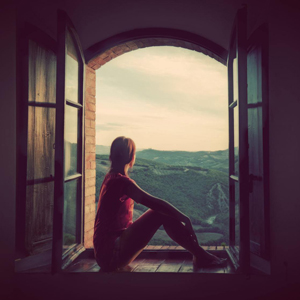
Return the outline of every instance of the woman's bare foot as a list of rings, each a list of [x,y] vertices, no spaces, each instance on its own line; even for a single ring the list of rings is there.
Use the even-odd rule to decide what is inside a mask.
[[[208,252],[206,252],[206,253],[202,255],[197,257],[195,256],[193,256],[193,262],[194,266],[199,268],[206,267],[214,267],[223,266],[227,263],[227,259],[225,258],[220,258]]]

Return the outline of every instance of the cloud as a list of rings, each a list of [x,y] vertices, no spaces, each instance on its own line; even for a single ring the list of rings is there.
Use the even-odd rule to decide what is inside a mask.
[[[96,125],[96,129],[97,131],[100,130],[102,131],[103,130],[107,131],[108,129],[108,131],[115,130],[122,127],[127,126],[129,125],[127,124],[117,123],[113,123],[107,122],[109,123],[101,123]]]
[[[125,54],[113,60],[97,71],[97,89],[96,93],[97,117],[97,141],[113,140],[113,136],[124,135],[134,137],[139,147],[178,150],[213,150],[224,149],[228,147],[227,100],[227,76],[226,67],[206,56],[193,51],[172,47],[152,47]]]

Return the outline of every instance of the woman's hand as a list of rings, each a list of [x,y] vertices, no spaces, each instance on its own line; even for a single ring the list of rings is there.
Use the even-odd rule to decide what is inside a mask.
[[[192,226],[192,224],[190,218],[186,216],[186,217],[182,222],[183,224],[186,228],[189,234],[192,238],[194,242],[198,244],[197,236],[196,235]]]

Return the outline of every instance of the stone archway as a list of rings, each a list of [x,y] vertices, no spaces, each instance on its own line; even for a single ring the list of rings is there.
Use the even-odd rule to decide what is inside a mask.
[[[85,182],[84,197],[85,201],[84,230],[84,244],[86,248],[93,248],[93,232],[95,215],[96,171],[96,132],[95,128],[96,112],[96,71],[102,66],[113,59],[128,52],[148,47],[157,46],[168,46],[181,47],[202,53],[209,56],[226,66],[227,51],[216,44],[202,37],[190,33],[177,30],[163,29],[144,29],[142,30],[137,30],[121,34],[96,44],[88,49],[85,54],[87,62],[85,81],[85,176]]]

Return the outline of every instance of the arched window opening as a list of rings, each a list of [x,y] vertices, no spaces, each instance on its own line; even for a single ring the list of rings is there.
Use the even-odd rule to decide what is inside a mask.
[[[110,164],[108,157],[110,144],[115,137],[123,135],[132,138],[137,146],[136,162],[129,176],[134,179],[141,188],[154,195],[170,202],[191,218],[195,230],[201,245],[214,246],[228,245],[229,238],[228,181],[228,116],[227,93],[227,70],[225,66],[208,56],[194,51],[177,47],[164,46],[140,49],[114,59],[96,71],[96,208],[101,184]],[[161,227],[150,241],[149,245],[178,246]],[[135,203],[133,220],[137,219],[148,207]]]

